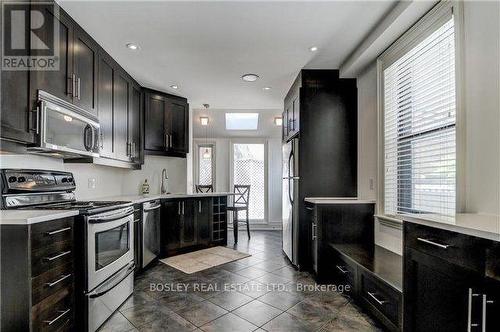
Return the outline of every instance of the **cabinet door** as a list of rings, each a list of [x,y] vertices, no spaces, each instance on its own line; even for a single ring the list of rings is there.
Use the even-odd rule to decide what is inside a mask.
[[[73,103],[95,115],[97,115],[97,81],[98,47],[85,32],[78,28],[75,28],[73,42],[73,53],[74,71],[76,78],[76,89],[73,100]]]
[[[113,86],[113,92],[114,106],[113,110],[114,116],[114,155],[115,159],[129,161],[128,129],[129,87],[129,80],[122,73],[115,71]]]
[[[34,71],[30,72],[31,87],[30,88],[30,97],[34,108],[38,89],[43,90],[64,100],[72,103],[76,83],[74,79],[73,64],[73,27],[71,22],[67,16],[61,11],[57,15],[54,13],[52,5],[47,5],[45,19],[53,21],[55,29],[59,29],[59,69],[54,71]],[[45,24],[37,30],[37,34],[51,34],[50,29],[45,29],[53,23],[51,22]],[[38,55],[38,50],[32,50],[32,55]]]
[[[469,291],[473,295],[476,291],[473,285],[477,284],[469,270],[462,268],[435,257],[410,249],[405,249],[404,292],[405,296],[404,311],[404,331],[447,331],[454,332],[467,331],[469,325],[468,316],[470,311],[472,324],[479,324],[481,318],[476,301],[480,301],[480,296],[470,296],[473,303],[469,304]]]
[[[128,115],[128,140],[130,144],[130,155],[133,162],[141,164],[141,146],[140,142],[141,130],[140,122],[141,100],[141,92],[140,87],[134,84],[130,84],[130,107]]]
[[[182,216],[181,247],[188,247],[196,244],[196,233],[197,229],[196,225],[195,208],[199,208],[197,207],[196,200],[192,199],[187,199],[182,202]]]
[[[174,152],[183,153],[188,153],[188,139],[189,135],[188,118],[188,104],[183,102],[173,100],[168,104],[168,108],[167,112],[170,113],[170,129],[167,131],[170,135],[170,140],[169,149]]]
[[[99,62],[98,81],[98,115],[100,126],[100,155],[104,157],[112,158],[114,157],[113,150],[113,72],[114,72],[112,63],[108,59],[101,57]]]
[[[481,303],[482,309],[484,311],[484,315],[482,315],[482,324],[484,324],[486,328],[486,331],[500,331],[500,280],[496,279],[497,280],[489,280],[484,296],[482,300],[485,304]]]
[[[174,250],[180,248],[181,232],[181,201],[177,200],[168,200],[170,201],[165,201],[162,205],[160,229],[161,229],[161,247],[162,255],[165,256],[168,251]]]
[[[212,199],[208,198],[203,199],[197,199],[195,207],[196,211],[197,238],[198,244],[208,244],[210,241],[210,226],[212,222]]]
[[[145,141],[144,148],[151,151],[165,151],[165,129],[164,131],[165,118],[166,102],[164,98],[150,93],[146,93],[145,98],[145,130],[144,137]]]

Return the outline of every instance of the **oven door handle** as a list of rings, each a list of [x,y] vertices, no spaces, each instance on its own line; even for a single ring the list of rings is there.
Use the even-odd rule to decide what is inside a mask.
[[[112,279],[107,282],[109,282],[113,281],[109,287],[107,287],[103,290],[96,290],[86,295],[90,298],[96,298],[101,296],[107,293],[113,289],[117,286],[133,272],[135,268],[135,266],[134,261],[130,262],[126,268],[126,270],[123,274],[123,276],[119,278],[115,281]],[[103,286],[99,287],[100,288]]]
[[[131,208],[127,208],[124,212],[115,214],[109,216],[96,218],[88,218],[88,223],[94,224],[95,223],[104,223],[122,219],[131,215],[135,212],[134,211],[133,207],[129,207]]]

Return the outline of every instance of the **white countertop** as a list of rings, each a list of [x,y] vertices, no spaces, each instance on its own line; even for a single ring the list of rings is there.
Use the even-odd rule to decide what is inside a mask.
[[[304,199],[306,203],[307,202],[314,204],[323,204],[327,205],[338,204],[375,204],[376,200],[367,200],[359,199],[355,197],[307,197]]]
[[[434,215],[415,215],[403,216],[403,221],[442,229],[491,240],[500,242],[500,215],[478,214],[457,214],[453,217],[442,217]]]
[[[78,210],[13,210],[0,210],[0,225],[27,225],[46,221],[75,216],[79,214]]]
[[[210,197],[223,196],[234,195],[230,192],[214,192],[212,193],[204,193],[182,194],[174,194],[176,193],[168,194],[161,194],[139,195],[130,195],[114,196],[97,198],[91,199],[97,201],[124,201],[131,202],[137,204],[153,200],[160,199],[168,199],[198,197]]]

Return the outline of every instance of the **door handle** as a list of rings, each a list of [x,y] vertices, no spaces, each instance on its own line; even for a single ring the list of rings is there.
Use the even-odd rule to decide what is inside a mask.
[[[467,331],[470,332],[472,331],[472,327],[476,327],[480,324],[474,323],[472,323],[472,305],[473,297],[476,297],[480,295],[480,294],[473,293],[473,292],[472,288],[469,288],[468,299],[468,320]]]
[[[44,320],[44,323],[47,323],[49,326],[53,324],[63,317],[64,316],[72,310],[70,309],[65,309],[67,310],[59,311],[57,312],[60,313],[58,316],[51,320]]]
[[[81,98],[81,80],[79,76],[77,79],[77,99],[80,100]]]
[[[347,274],[349,271],[344,269],[344,268],[338,265],[336,265],[337,269],[343,274]]]
[[[47,257],[45,257],[45,260],[50,262],[65,256],[71,253],[71,251],[64,251],[66,252],[62,252],[53,256]]]
[[[72,229],[71,227],[68,227],[64,228],[53,231],[46,232],[45,234],[49,236],[64,232],[68,231]]]
[[[40,122],[40,106],[38,106],[33,110],[31,110],[30,114],[31,118],[30,123],[30,130],[35,132],[38,136],[39,132]],[[33,129],[33,117],[35,117],[35,126]]]
[[[387,303],[389,301],[383,300],[381,300],[377,298],[375,293],[369,292],[367,292],[368,295],[380,305],[383,305]]]
[[[417,238],[418,241],[426,243],[443,249],[447,249],[452,246],[451,245],[445,244],[441,244],[427,239],[421,238]]]
[[[178,215],[181,215],[181,203],[179,200],[178,205]]]
[[[52,282],[50,282],[46,283],[47,286],[51,288],[52,287],[53,287],[63,281],[72,276],[71,272],[70,274],[65,275],[58,279]]]
[[[482,297],[482,332],[486,332],[487,322],[487,306],[488,304],[492,304],[495,302],[492,300],[488,300],[486,294],[483,294]]]
[[[73,97],[75,96],[76,86],[76,75],[73,73],[70,78],[67,78],[72,82],[70,82],[71,84],[67,86],[69,87],[71,85],[71,91],[68,92],[68,95],[71,95]]]
[[[185,213],[185,203],[183,200],[182,205],[182,215],[186,214]]]
[[[317,237],[316,230],[317,225],[316,224],[312,224],[312,240],[316,240]]]
[[[202,211],[201,200],[199,200],[198,203],[198,210],[200,214]]]

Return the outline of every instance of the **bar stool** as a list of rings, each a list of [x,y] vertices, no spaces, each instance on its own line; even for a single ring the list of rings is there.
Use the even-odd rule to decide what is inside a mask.
[[[237,243],[238,239],[238,222],[246,222],[248,237],[250,240],[249,219],[249,205],[250,185],[234,185],[234,194],[233,204],[227,206],[227,211],[233,211],[233,228],[235,243]],[[246,221],[238,221],[238,211],[246,211]]]

